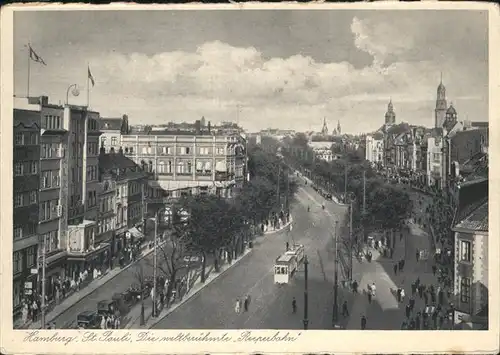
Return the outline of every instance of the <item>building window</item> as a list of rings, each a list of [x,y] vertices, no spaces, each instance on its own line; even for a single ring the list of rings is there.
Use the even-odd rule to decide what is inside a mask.
[[[460,240],[460,261],[467,262],[471,262],[471,242],[469,241]]]
[[[35,266],[36,260],[36,246],[32,246],[27,249],[27,268],[31,268],[31,267]]]
[[[23,259],[23,253],[22,251],[18,251],[13,253],[13,273],[16,274],[22,271]]]
[[[15,145],[23,145],[24,143],[24,137],[23,133],[19,133],[21,132],[15,134]]]
[[[30,170],[31,174],[37,174],[38,172],[38,162],[36,161],[31,161],[30,164]]]
[[[207,147],[200,147],[199,150],[199,154],[202,155],[208,155],[209,153],[209,148]]]
[[[16,193],[14,196],[14,206],[15,208],[20,207],[22,207],[23,203],[23,195],[20,193]]]
[[[38,199],[38,191],[34,190],[35,191],[30,191],[29,196],[30,205],[31,204],[36,204]]]
[[[471,282],[470,278],[462,278],[460,284],[460,299],[462,303],[469,303],[470,301]]]
[[[440,153],[433,153],[433,161],[436,162],[440,162]]]
[[[165,171],[165,163],[162,161],[160,161],[158,167],[158,173],[164,173]]]
[[[14,227],[14,231],[13,232],[14,236],[14,240],[19,239],[21,239],[23,236],[23,232],[22,227]]]
[[[37,145],[38,143],[38,134],[36,133],[31,133],[30,136],[30,144],[33,145]]]
[[[112,137],[111,140],[111,144],[112,146],[116,146],[117,144],[117,137]]]
[[[21,162],[17,162],[19,163],[15,163],[14,168],[14,175],[17,176],[22,176],[23,174],[23,163]]]
[[[217,147],[216,150],[216,154],[219,155],[225,155],[225,148],[223,147]]]

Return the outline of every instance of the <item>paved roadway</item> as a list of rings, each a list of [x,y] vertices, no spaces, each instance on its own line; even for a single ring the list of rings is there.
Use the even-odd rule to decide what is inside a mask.
[[[84,311],[92,310],[96,310],[99,301],[111,299],[114,294],[125,292],[133,283],[138,284],[137,272],[141,266],[145,276],[153,276],[153,252],[122,272],[87,296],[81,299],[71,307],[54,319],[58,328],[61,329],[70,328],[76,324],[77,315]],[[187,269],[182,268],[178,273],[178,277],[181,278],[186,275]],[[126,314],[121,324],[126,324],[128,319]],[[207,258],[207,270],[211,263],[211,258]],[[149,297],[145,302],[150,302]],[[159,256],[159,262],[163,259]],[[157,254],[162,256],[162,253]]]
[[[308,283],[309,287],[309,329],[332,329],[334,252],[332,235],[336,219],[344,218],[346,208],[330,202],[325,203],[326,209],[322,211],[320,203],[325,200],[308,187],[301,186],[292,205],[293,225],[292,231],[284,231],[261,238],[254,246],[252,253],[218,278],[176,310],[160,321],[154,328],[161,329],[303,329],[304,293],[304,267],[302,266],[290,284],[279,286],[274,284],[274,260],[285,251],[286,241],[304,244],[309,263]],[[234,306],[237,298],[243,299],[248,294],[251,300],[248,312],[235,313]],[[293,297],[297,300],[298,311],[293,315],[291,306]],[[312,211],[306,212],[308,204]]]

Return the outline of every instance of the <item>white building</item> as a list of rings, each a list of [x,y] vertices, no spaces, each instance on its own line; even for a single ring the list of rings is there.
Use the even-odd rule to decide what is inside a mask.
[[[440,189],[444,185],[444,181],[445,177],[443,173],[443,139],[440,134],[435,134],[427,139],[427,185],[430,186],[436,186]]]
[[[365,159],[374,165],[379,163],[383,163],[384,145],[383,135],[377,136],[379,135],[370,136],[372,135],[367,135],[366,138]]]

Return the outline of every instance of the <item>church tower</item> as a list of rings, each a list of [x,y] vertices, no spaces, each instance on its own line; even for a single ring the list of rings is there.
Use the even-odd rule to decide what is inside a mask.
[[[337,134],[340,135],[341,135],[341,128],[340,121],[338,121],[337,128]]]
[[[445,87],[442,82],[442,77],[441,75],[441,80],[439,85],[437,89],[437,95],[435,113],[435,128],[440,128],[443,126],[447,109],[446,95],[446,91]]]
[[[388,107],[387,111],[385,115],[385,125],[391,125],[395,124],[396,117],[393,106],[392,101],[392,99],[391,99],[388,105]]]
[[[325,136],[328,135],[328,130],[326,122],[326,116],[324,119],[323,126],[321,132],[321,134]]]

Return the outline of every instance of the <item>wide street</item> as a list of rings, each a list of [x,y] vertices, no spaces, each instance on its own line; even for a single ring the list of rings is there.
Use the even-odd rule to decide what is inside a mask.
[[[324,199],[308,187],[301,186],[297,194],[291,210],[294,219],[292,230],[269,235],[259,239],[250,255],[231,268],[184,304],[153,327],[159,329],[181,329],[185,328],[204,329],[303,329],[304,293],[304,268],[303,264],[291,283],[282,286],[274,285],[274,260],[285,251],[286,242],[303,244],[309,261],[308,283],[309,295],[309,329],[332,329],[334,256],[333,247],[333,233],[336,219],[344,218],[346,208],[329,201],[325,201],[325,211],[320,208]],[[248,294],[251,300],[248,312],[236,313],[234,309],[237,298],[243,299]],[[296,314],[292,313],[292,297],[296,298],[298,308]],[[310,205],[310,213],[306,210]]]

